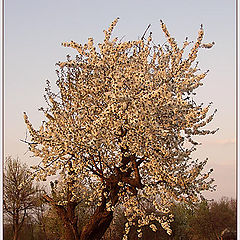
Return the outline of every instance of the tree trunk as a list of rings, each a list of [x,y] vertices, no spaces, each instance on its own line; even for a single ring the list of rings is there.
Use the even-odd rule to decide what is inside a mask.
[[[13,240],[19,240],[19,235],[17,231],[14,232]]]
[[[61,240],[79,240],[79,236],[77,226],[77,220],[75,216],[75,205],[69,205],[65,208],[61,207],[56,208],[58,216],[59,216],[63,224],[63,231],[64,231],[61,237]]]
[[[16,225],[14,225],[13,230],[14,230],[13,233],[13,240],[19,240],[19,227]]]
[[[100,240],[106,231],[108,229],[113,218],[113,213],[111,210],[110,212],[105,209],[103,209],[100,207],[98,207],[94,214],[91,218],[89,222],[84,226],[81,233],[80,240]]]
[[[16,211],[13,217],[13,240],[19,240],[19,229],[20,231],[19,222],[19,215],[18,211]]]
[[[19,236],[18,231],[15,230],[14,233],[13,240],[19,240]]]
[[[99,240],[102,238],[106,231],[109,227],[113,219],[113,211],[107,211],[106,206],[106,199],[103,193],[102,197],[103,199],[101,205],[97,207],[93,215],[90,219],[88,223],[84,226],[81,232],[80,239],[81,240]],[[115,206],[118,201],[118,194],[120,189],[121,188],[117,185],[118,181],[113,181],[108,184],[112,206]]]
[[[75,215],[75,209],[77,205],[77,203],[73,202],[68,202],[66,206],[62,206],[57,204],[56,203],[52,198],[47,195],[43,195],[43,197],[48,203],[52,205],[52,207],[56,210],[57,214],[61,221],[63,228],[63,232],[61,238],[61,240],[79,240],[79,235],[77,227],[77,218]]]
[[[63,225],[63,231],[62,235],[60,239],[63,240],[79,240],[79,236],[77,230],[77,229],[78,228],[74,227],[66,221],[62,221],[64,222]]]

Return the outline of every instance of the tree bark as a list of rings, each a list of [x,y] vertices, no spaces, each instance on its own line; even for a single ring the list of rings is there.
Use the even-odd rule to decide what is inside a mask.
[[[67,208],[67,210],[63,208],[56,208],[58,216],[59,216],[63,224],[63,227],[64,231],[61,237],[61,240],[79,240],[79,236],[77,228],[77,223],[75,219],[74,214],[73,216],[70,212],[69,213]]]
[[[63,232],[61,238],[61,240],[79,240],[79,235],[77,227],[77,218],[75,215],[75,213],[76,203],[72,202],[68,203],[66,207],[59,205],[57,205],[53,199],[47,195],[44,195],[43,197],[47,202],[51,204],[56,211],[58,216],[61,220],[64,232],[63,230]]]
[[[19,228],[18,224],[15,223],[13,227],[13,240],[19,240]]]
[[[14,215],[13,216],[13,240],[19,240],[19,229],[20,231],[19,222],[19,215],[18,210],[16,210]]]
[[[81,233],[80,240],[100,240],[110,225],[112,221],[113,217],[113,213],[111,210],[110,212],[105,209],[101,209],[101,207],[98,207],[94,214],[91,218],[89,222],[84,226]]]
[[[113,211],[107,211],[106,204],[106,199],[103,193],[102,197],[102,201],[101,205],[97,207],[93,215],[90,219],[88,223],[84,226],[81,232],[80,239],[81,240],[99,240],[102,238],[106,231],[109,227],[113,219]],[[116,205],[118,201],[118,195],[120,188],[118,185],[118,181],[113,177],[113,181],[111,181],[107,184],[110,192],[110,196],[112,204],[112,207]]]
[[[19,240],[19,231],[16,229],[14,229],[14,234],[13,239],[15,240]]]

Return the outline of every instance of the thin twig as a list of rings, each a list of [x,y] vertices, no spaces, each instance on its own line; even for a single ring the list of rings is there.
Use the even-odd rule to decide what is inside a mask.
[[[141,40],[143,40],[145,35],[150,27],[152,25],[150,24],[149,24],[144,33],[142,37],[141,36]]]
[[[121,42],[124,38],[126,35],[122,36],[122,37],[119,42],[121,43]]]

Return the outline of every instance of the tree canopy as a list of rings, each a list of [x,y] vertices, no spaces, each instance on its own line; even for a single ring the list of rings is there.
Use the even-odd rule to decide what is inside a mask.
[[[201,72],[196,63],[197,54],[200,48],[210,48],[213,44],[202,44],[204,32],[202,25],[199,31],[197,39],[194,43],[186,39],[180,48],[168,31],[165,24],[161,21],[161,27],[168,42],[156,45],[152,39],[152,33],[145,37],[146,33],[138,40],[124,42],[116,38],[111,38],[112,32],[119,18],[116,18],[108,29],[104,31],[105,39],[95,47],[93,38],[89,38],[87,44],[79,44],[73,41],[62,44],[63,46],[73,48],[79,53],[74,60],[68,55],[66,61],[58,63],[57,79],[57,93],[51,90],[50,82],[47,82],[46,93],[46,99],[48,106],[40,109],[46,117],[39,128],[35,129],[30,122],[26,112],[24,116],[30,135],[29,149],[37,157],[41,158],[41,162],[35,166],[35,175],[38,180],[45,180],[49,176],[57,174],[61,179],[63,185],[62,194],[64,201],[56,201],[48,196],[48,201],[57,208],[67,209],[69,205],[75,206],[83,199],[89,203],[96,201],[97,207],[91,219],[73,239],[99,239],[106,230],[112,220],[114,210],[120,202],[124,213],[128,220],[125,226],[125,234],[123,239],[127,239],[127,234],[132,225],[137,226],[138,236],[141,237],[141,227],[149,225],[153,231],[158,230],[152,222],[157,220],[167,232],[171,234],[170,223],[174,217],[169,210],[173,202],[197,202],[203,190],[213,190],[213,179],[208,179],[212,169],[206,172],[202,171],[208,159],[201,161],[192,159],[192,154],[197,148],[195,136],[213,134],[217,131],[204,128],[213,118],[216,111],[209,113],[211,104],[196,103],[194,97],[197,88],[202,85],[202,81],[206,76],[208,72]],[[143,202],[152,202],[155,210],[150,213],[145,210]]]

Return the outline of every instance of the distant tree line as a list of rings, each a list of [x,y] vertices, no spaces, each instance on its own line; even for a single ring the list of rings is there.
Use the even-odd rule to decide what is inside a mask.
[[[31,177],[31,173],[27,166],[21,163],[19,159],[15,159],[11,157],[7,157],[5,162],[4,175],[4,199],[3,203],[4,209],[4,240],[53,240],[60,239],[63,234],[64,229],[55,209],[50,206],[42,196],[46,191],[35,184]],[[236,200],[224,197],[218,201],[209,201],[203,200],[196,204],[192,205],[180,203],[173,204],[172,209],[174,220],[171,224],[171,228],[173,232],[170,237],[157,222],[155,224],[159,230],[153,231],[149,228],[143,228],[142,233],[143,233],[142,240],[150,239],[155,240],[173,240],[177,239],[186,240],[193,240],[197,239],[208,240],[223,239],[221,235],[232,235],[232,237],[224,239],[237,239],[234,235],[236,232]],[[121,240],[124,233],[124,230],[127,220],[122,211],[123,206],[119,205],[115,212],[114,219],[109,228],[101,239],[104,240]],[[79,229],[87,222],[96,207],[94,200],[91,206],[83,201],[78,206],[76,212]],[[61,188],[57,182],[51,182],[51,191],[49,195],[56,198],[60,196],[58,194]],[[129,234],[129,240],[137,239],[137,231],[133,227]],[[151,203],[145,202],[145,208],[152,212]]]

